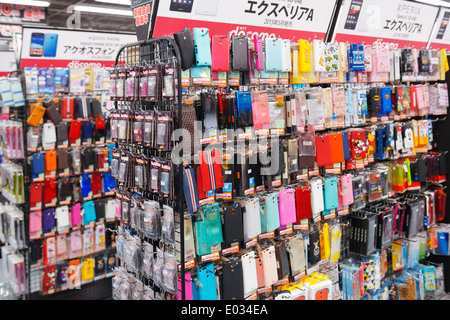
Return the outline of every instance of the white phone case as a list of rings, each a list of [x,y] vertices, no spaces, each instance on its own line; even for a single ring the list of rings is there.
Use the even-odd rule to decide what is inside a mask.
[[[43,130],[42,143],[44,148],[48,147],[55,143],[56,143],[57,139],[56,138],[56,129],[53,123],[46,123],[45,125],[44,123]]]
[[[243,273],[244,287],[244,297],[247,297],[254,293],[258,288],[257,273],[256,268],[255,253],[252,251],[242,256],[241,260],[242,262]]]
[[[311,204],[313,216],[313,218],[321,213],[324,209],[323,188],[322,180],[318,179],[319,180],[315,180],[311,181]]]
[[[277,264],[277,263],[274,245],[268,248],[268,249],[261,251],[261,257],[263,265],[264,275],[264,283],[265,287],[269,287],[271,286],[278,281]]]
[[[64,207],[59,207],[56,209],[56,213],[55,213],[57,221],[57,226],[58,230],[62,230],[67,229],[70,227],[69,210],[67,206],[62,206]]]
[[[251,199],[246,201],[245,205],[244,220],[244,238],[245,242],[246,242],[258,236],[261,232],[260,212],[259,199]]]
[[[112,200],[108,200],[105,207],[105,218],[106,220],[115,219],[115,209],[116,203],[115,205],[115,200],[111,199]]]
[[[282,62],[282,71],[285,72],[291,72],[292,70],[292,60],[290,46],[290,40],[284,40],[282,46],[283,51]]]
[[[306,265],[305,250],[304,240],[300,237],[292,237],[289,241],[287,248],[288,253],[289,251],[290,257],[291,271],[293,276],[297,275],[306,269]]]

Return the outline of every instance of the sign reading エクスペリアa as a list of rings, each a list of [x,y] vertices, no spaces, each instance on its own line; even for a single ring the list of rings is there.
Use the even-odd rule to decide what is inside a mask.
[[[211,35],[245,35],[275,38],[279,36],[286,39],[296,38],[297,39],[313,38],[324,39],[331,20],[336,1],[332,0],[169,0],[160,1],[153,36],[157,37],[171,34],[179,31],[186,27],[192,28],[197,27],[208,28]]]
[[[47,24],[47,8],[34,6],[13,4],[5,3],[0,3],[0,23],[21,24],[36,23],[43,24]]]
[[[136,33],[138,41],[148,40],[150,37],[151,28],[152,20],[153,4],[153,0],[131,0],[131,6],[135,23]]]
[[[339,22],[336,31],[335,39],[338,41],[347,41],[351,43],[360,43],[364,41],[368,43],[379,40],[385,42],[396,43],[400,46],[410,46],[423,47],[428,43],[439,8],[437,7],[415,2],[398,0],[344,0]]]
[[[23,27],[23,35],[21,57],[21,68],[38,66],[43,68],[54,67],[92,68],[111,67],[114,63],[120,48],[127,44],[136,42],[136,35],[127,34],[79,31],[45,28]]]

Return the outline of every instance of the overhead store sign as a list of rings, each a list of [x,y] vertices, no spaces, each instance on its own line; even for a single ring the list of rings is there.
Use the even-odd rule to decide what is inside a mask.
[[[431,41],[430,48],[441,49],[445,48],[448,51],[450,51],[450,29],[449,25],[450,17],[450,9],[441,9],[437,22],[438,23],[437,27],[434,31]]]
[[[21,56],[21,68],[38,66],[39,67],[73,67],[90,68],[111,67],[114,63],[120,48],[127,44],[136,42],[136,36],[134,35],[111,33],[62,30],[24,27],[23,32],[23,40]]]
[[[4,3],[0,3],[0,23],[17,24],[27,24],[32,23],[47,24],[48,11],[46,7],[42,7],[22,5]]]
[[[177,32],[186,27],[201,27],[210,29],[210,34],[223,35],[230,33],[232,35],[255,35],[272,38],[281,37],[286,38],[315,38],[324,39],[331,20],[336,1],[331,0],[211,0],[172,0],[168,1],[160,1],[153,36],[158,37]]]
[[[425,47],[429,40],[432,32],[435,19],[438,13],[438,7],[408,1],[394,0],[344,0],[339,23],[336,29],[336,34],[335,39],[338,41],[348,41],[353,43],[370,42],[371,39],[394,43],[396,43],[400,46],[408,46]]]
[[[22,33],[22,27],[19,25],[8,25],[0,24],[0,37],[3,38],[13,38],[14,33]]]
[[[131,0],[131,8],[133,13],[133,17],[135,22],[136,33],[138,41],[149,40],[150,36],[152,21],[152,16],[154,1],[152,0]]]

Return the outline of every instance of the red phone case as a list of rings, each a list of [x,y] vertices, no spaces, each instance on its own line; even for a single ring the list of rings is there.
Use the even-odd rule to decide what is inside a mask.
[[[366,157],[366,153],[367,149],[366,144],[366,137],[365,130],[353,130],[355,131],[351,131],[350,136],[351,143],[350,147],[351,151],[351,156],[353,160],[358,160],[365,159]]]
[[[46,179],[44,185],[44,200],[45,204],[49,204],[53,202],[51,201],[57,197],[56,183],[56,180],[54,179]]]
[[[410,110],[414,111],[415,110],[417,109],[417,90],[416,86],[411,86],[410,89]]]
[[[74,98],[64,98],[62,102],[62,106],[60,108],[60,113],[62,118],[65,119],[72,119],[74,114]]]
[[[342,163],[345,161],[344,156],[344,151],[342,135],[341,133],[334,134],[334,133],[330,135],[331,144],[332,154],[333,163]]]
[[[69,139],[74,140],[76,140],[80,138],[81,130],[81,121],[79,120],[73,120],[71,123],[69,134]]]
[[[303,186],[303,187],[296,189],[296,206],[297,220],[296,224],[300,224],[300,220],[308,219],[312,218],[311,199],[311,194],[310,189],[312,189],[308,186]]]
[[[31,184],[30,193],[30,199],[31,207],[32,207],[38,203],[41,203],[42,201],[42,186],[43,188],[42,182],[35,182]]]
[[[201,161],[200,166],[201,174],[203,189],[206,192],[223,188],[224,184],[222,172],[222,167],[220,159],[220,151],[216,149],[209,151],[204,151],[200,153]]]
[[[318,166],[320,167],[329,166],[333,165],[333,161],[331,145],[331,140],[329,135],[324,135],[322,136],[316,136],[315,140],[316,150],[316,161]]]
[[[229,72],[230,62],[230,37],[218,36],[217,35],[212,37],[212,71],[223,72]]]

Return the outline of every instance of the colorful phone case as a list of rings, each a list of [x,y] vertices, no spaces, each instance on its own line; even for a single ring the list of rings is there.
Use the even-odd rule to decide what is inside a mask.
[[[223,72],[229,72],[230,64],[230,38],[228,37],[216,35],[212,37],[212,71]]]
[[[283,68],[282,63],[283,48],[282,50],[283,40],[279,38],[277,39],[272,39],[266,38],[265,43],[265,71],[270,72],[282,72]]]
[[[209,34],[209,30],[205,28],[193,28],[194,40],[195,53],[196,59],[196,66],[201,67],[207,67],[212,65],[211,42],[210,36]]]
[[[297,219],[296,215],[295,194],[295,189],[286,189],[288,190],[283,190],[279,192],[279,206],[280,220],[280,224],[285,226],[289,224],[295,223]]]

